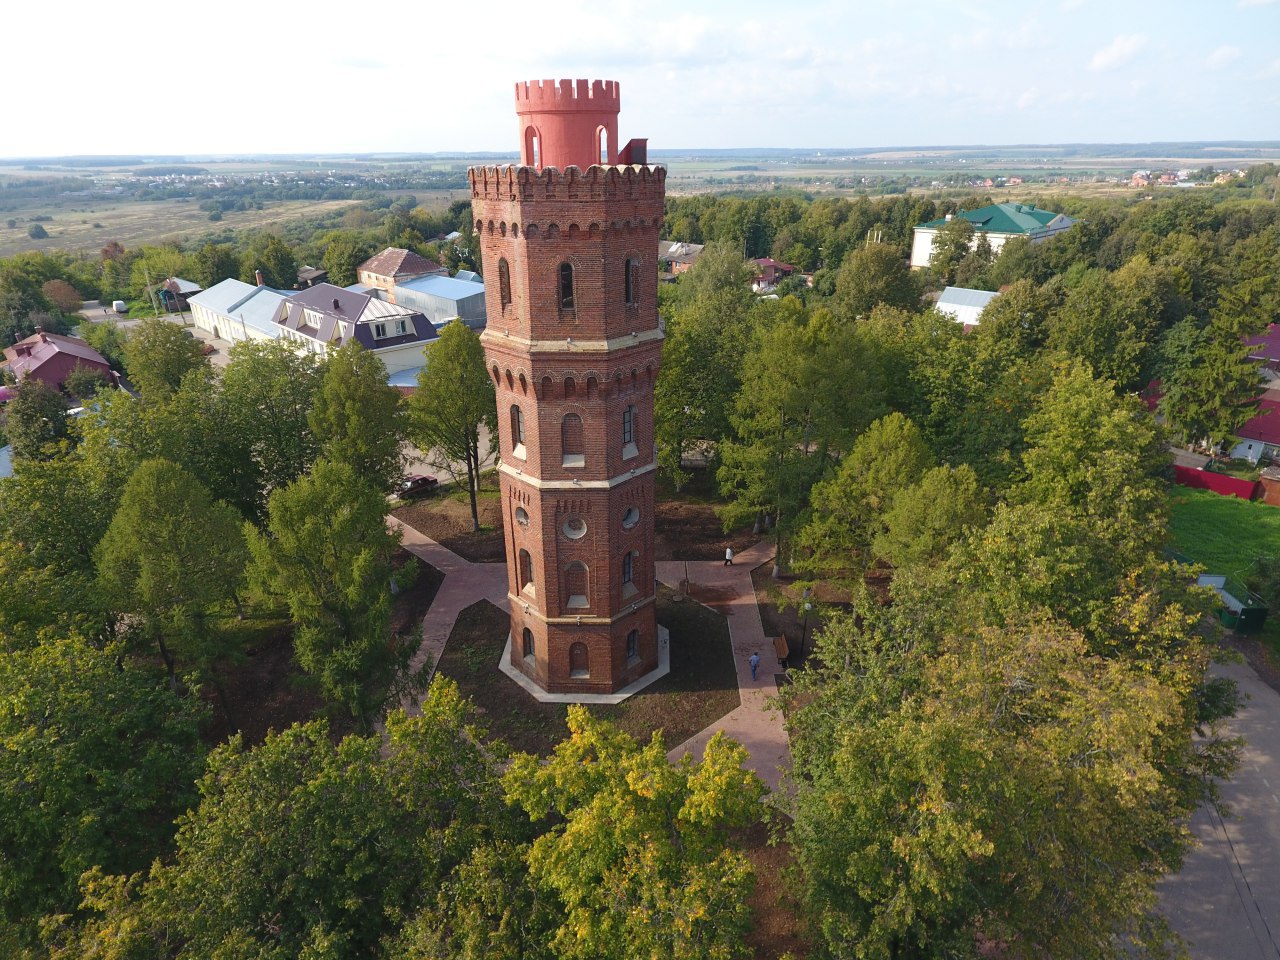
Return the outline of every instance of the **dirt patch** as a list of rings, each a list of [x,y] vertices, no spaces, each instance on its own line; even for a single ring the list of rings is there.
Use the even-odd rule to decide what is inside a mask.
[[[496,474],[490,473],[483,478],[477,505],[481,530],[475,531],[467,492],[454,486],[444,487],[433,495],[394,509],[392,515],[470,562],[503,562],[505,558],[504,530]]]
[[[350,717],[340,709],[330,709],[314,680],[298,665],[292,645],[293,625],[283,615],[267,613],[250,616],[243,621],[228,619],[222,627],[242,633],[243,660],[220,671],[219,679],[226,705],[214,684],[206,684],[203,692],[213,715],[202,736],[211,745],[222,742],[238,729],[247,745],[259,745],[269,731],[282,731],[295,723],[306,722],[324,714],[330,718],[331,731],[336,738],[353,729]],[[392,633],[407,638],[416,645],[422,622],[444,579],[444,574],[402,548],[392,559],[397,569],[407,563],[417,564],[419,571],[413,583],[394,599],[391,621]]]
[[[1223,645],[1241,654],[1249,665],[1267,685],[1280,693],[1280,665],[1268,646],[1255,636],[1242,635],[1232,631],[1226,631],[1223,637]]]
[[[614,723],[638,740],[647,741],[655,730],[661,730],[666,747],[673,748],[740,705],[728,629],[723,617],[695,603],[674,601],[674,593],[662,587],[659,592],[658,620],[671,632],[671,673],[621,704],[591,706],[592,713]],[[457,682],[462,693],[474,702],[486,720],[491,735],[522,751],[546,754],[566,735],[566,705],[539,703],[497,670],[509,629],[509,617],[488,601],[479,601],[461,612],[438,666],[438,673]]]
[[[792,890],[790,872],[792,861],[790,845],[783,840],[770,844],[772,829],[767,823],[757,823],[737,836],[756,872],[756,888],[749,902],[754,928],[746,938],[747,945],[751,947],[757,960],[775,960],[788,952],[797,957],[806,957],[811,951],[811,945],[804,935],[800,906]]]
[[[219,697],[215,684],[206,684],[203,692],[213,713],[212,720],[203,732],[203,739],[210,745],[221,743],[238,730],[247,745],[260,745],[269,731],[283,731],[293,724],[309,721],[324,711],[325,703],[314,680],[303,671],[296,661],[292,642],[293,626],[288,620],[277,616],[264,615],[246,619],[235,626],[245,634],[244,660],[220,670],[219,683],[226,701]]]
[[[656,506],[655,529],[655,560],[715,560],[724,558],[726,548],[732,548],[736,554],[747,549],[760,539],[760,534],[753,534],[750,525],[726,533],[713,505],[679,500],[660,500]]]

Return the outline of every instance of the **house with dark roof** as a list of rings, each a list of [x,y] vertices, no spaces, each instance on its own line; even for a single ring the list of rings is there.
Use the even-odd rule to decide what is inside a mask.
[[[190,297],[202,292],[202,287],[195,282],[176,277],[169,277],[159,285],[158,293],[161,301],[166,310],[183,310],[187,308]]]
[[[282,336],[298,347],[323,356],[332,348],[337,348],[354,340],[378,356],[391,376],[421,367],[424,362],[424,348],[437,338],[436,330],[429,319],[420,312],[328,283],[322,283],[282,300],[274,320]]]
[[[1270,369],[1280,371],[1280,323],[1270,323],[1265,332],[1257,336],[1245,339],[1245,343],[1250,349],[1249,358],[1262,363]]]
[[[387,248],[357,267],[357,282],[365,287],[382,289],[390,296],[398,283],[429,275],[449,275],[446,268],[412,251],[400,248]]]
[[[705,245],[676,241],[658,241],[658,256],[660,279],[667,282],[673,281],[678,275],[691,269],[703,251]]]
[[[1257,413],[1236,430],[1237,441],[1230,454],[1234,458],[1246,460],[1255,464],[1264,459],[1280,460],[1280,390],[1267,390],[1258,403]]]
[[[20,383],[28,378],[40,381],[56,389],[61,389],[67,377],[77,368],[96,370],[110,383],[118,383],[118,378],[106,360],[86,342],[77,338],[40,331],[4,350],[5,360],[0,366],[7,369]]]
[[[960,211],[953,216],[966,220],[974,227],[974,237],[972,242],[975,246],[979,235],[985,235],[993,252],[997,254],[1005,242],[1016,237],[1026,237],[1033,243],[1039,243],[1070,228],[1076,221],[1063,214],[1036,208],[1034,204],[1001,203],[969,211]],[[910,265],[914,269],[926,268],[932,259],[935,239],[940,230],[954,218],[949,214],[942,218],[920,224],[914,228]]]

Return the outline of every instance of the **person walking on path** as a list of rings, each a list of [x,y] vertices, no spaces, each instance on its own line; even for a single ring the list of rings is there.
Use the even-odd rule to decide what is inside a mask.
[[[732,566],[733,564],[734,553],[731,547],[727,547],[725,553],[724,566]]]
[[[749,663],[751,671],[751,676],[753,681],[757,680],[757,672],[760,661],[760,657],[758,652],[753,652],[749,659]]]

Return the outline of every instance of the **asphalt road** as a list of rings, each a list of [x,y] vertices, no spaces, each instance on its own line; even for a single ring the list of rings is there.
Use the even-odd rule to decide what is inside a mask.
[[[1192,820],[1192,827],[1202,844],[1189,855],[1182,871],[1161,884],[1161,903],[1171,924],[1188,942],[1194,960],[1280,960],[1280,723],[1280,694],[1270,688],[1247,665],[1226,665],[1214,669],[1235,679],[1248,699],[1228,731],[1246,739],[1239,768],[1233,780],[1223,785],[1222,796],[1230,810],[1225,820],[1209,809],[1201,809]]]

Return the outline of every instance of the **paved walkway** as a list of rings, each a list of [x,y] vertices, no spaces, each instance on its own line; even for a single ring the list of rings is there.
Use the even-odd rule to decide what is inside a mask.
[[[412,662],[412,670],[420,669],[429,659],[433,665],[438,663],[456,620],[461,611],[482,599],[488,599],[503,610],[508,610],[506,567],[500,563],[471,563],[394,517],[388,516],[387,521],[391,529],[400,531],[404,548],[445,574],[444,580],[423,622],[423,641]],[[418,704],[405,704],[406,712],[417,713]]]
[[[773,557],[773,545],[761,543],[739,554],[731,568],[721,562],[660,562],[656,565],[658,580],[676,588],[687,574],[691,582],[691,594],[727,617],[742,705],[670,752],[673,760],[690,753],[697,757],[717,730],[745,745],[750,755],[749,765],[773,791],[778,788],[782,773],[789,764],[789,750],[780,712],[768,708],[766,700],[776,694],[777,660],[771,643],[765,638],[751,580],[751,570]],[[471,563],[396,518],[388,516],[389,527],[400,532],[403,546],[446,576],[423,622],[423,642],[412,664],[416,670],[429,660],[437,664],[460,612],[483,598],[508,611],[506,568],[503,563]],[[761,659],[757,680],[752,682],[748,657],[757,650]],[[407,712],[415,712],[417,704],[405,704]]]
[[[698,758],[713,735],[720,730],[746,747],[750,756],[749,765],[774,792],[778,789],[782,774],[790,765],[789,746],[780,711],[770,708],[767,701],[777,695],[776,676],[780,671],[773,645],[765,636],[751,580],[751,571],[774,556],[773,544],[761,543],[735,556],[734,566],[725,566],[722,561],[703,562],[663,561],[656,563],[658,580],[675,588],[687,576],[691,595],[724,615],[729,625],[741,705],[670,752],[673,761],[688,753]],[[752,681],[749,658],[754,651],[761,655],[757,679]]]
[[[1280,694],[1265,684],[1247,664],[1224,664],[1213,667],[1215,673],[1233,678],[1248,700],[1227,726],[1227,733],[1245,738],[1240,766],[1231,779],[1221,785],[1222,795],[1231,812],[1225,820],[1209,808],[1199,809],[1189,825],[1202,843],[1188,855],[1181,871],[1160,884],[1160,902],[1173,928],[1187,940],[1194,960],[1278,960],[1280,950],[1280,824]]]

